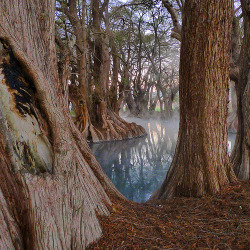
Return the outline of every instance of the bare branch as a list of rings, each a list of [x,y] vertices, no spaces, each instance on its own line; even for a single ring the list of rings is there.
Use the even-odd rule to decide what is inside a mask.
[[[182,1],[178,0],[176,0],[177,3],[181,11],[182,11],[183,5],[182,6]]]
[[[103,13],[108,5],[109,4],[109,0],[104,0],[104,2],[101,7],[100,12]]]
[[[171,36],[175,38],[180,41],[181,41],[181,27],[178,21],[178,16],[176,12],[176,11],[171,3],[167,0],[162,0],[163,5],[164,5],[170,14],[171,16],[174,28],[173,27]]]
[[[234,14],[236,14],[241,8],[241,4],[239,7],[234,10]]]

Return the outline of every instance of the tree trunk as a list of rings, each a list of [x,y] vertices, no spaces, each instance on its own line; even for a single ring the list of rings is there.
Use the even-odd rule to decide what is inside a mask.
[[[32,1],[13,0],[10,2],[0,0],[0,35],[2,47],[0,65],[0,179],[5,181],[0,181],[0,236],[0,249],[82,249],[102,235],[97,215],[109,215],[108,205],[112,203],[107,195],[121,196],[106,176],[94,157],[82,136],[73,123],[62,95],[57,69],[57,63],[55,47],[55,22],[54,18],[55,0]]]
[[[112,33],[109,27],[108,0],[105,0],[102,5],[101,1],[91,1],[91,13],[93,21],[91,26],[92,30],[88,36],[88,40],[91,51],[89,51],[90,57],[88,63],[86,61],[86,56],[87,42],[85,28],[85,15],[86,1],[82,1],[81,5],[82,9],[78,7],[80,1],[70,0],[67,6],[61,2],[58,6],[58,10],[66,15],[69,20],[76,38],[76,58],[71,54],[71,61],[76,61],[72,67],[72,73],[75,66],[74,73],[79,76],[73,75],[71,78],[71,83],[69,87],[69,97],[74,109],[76,115],[74,119],[76,125],[85,138],[90,141],[96,142],[114,140],[120,140],[132,137],[137,137],[147,134],[141,126],[127,123],[120,118],[118,124],[116,119],[119,109],[118,105],[122,102],[122,94],[119,95],[120,100],[118,100],[117,90],[118,80],[118,60],[114,69],[114,75],[117,75],[115,85],[116,91],[112,91],[112,100],[110,100],[111,95],[110,93],[113,89],[109,89],[110,64],[109,43],[112,38]],[[103,29],[103,20],[104,20],[106,30]],[[90,65],[88,72],[88,77],[86,77],[87,69]],[[112,41],[113,46],[114,48],[114,42]]]
[[[124,83],[120,82],[120,84],[118,79],[119,77],[119,66],[120,64],[117,50],[114,42],[114,38],[109,28],[109,34],[111,46],[111,50],[113,61],[113,67],[112,84],[110,88],[109,95],[109,99],[110,105],[113,111],[118,115],[119,115],[120,108],[122,101],[123,103],[124,95]],[[119,85],[119,89],[118,91],[118,87]]]
[[[91,118],[90,135],[90,139],[95,142],[99,141],[120,140],[135,137],[139,137],[146,134],[146,132],[143,127],[134,123],[129,123],[121,118],[116,110],[111,108],[111,105],[109,97],[109,79],[110,63],[109,46],[108,48],[109,39],[112,39],[109,33],[111,33],[109,26],[108,13],[108,1],[106,1],[101,5],[100,0],[91,1],[92,7],[93,26],[94,38],[94,45],[93,56],[94,60],[93,71],[93,76],[95,88],[93,95]],[[102,31],[102,22],[101,24],[102,16],[105,10],[105,18],[106,31]],[[113,97],[118,98],[117,94]],[[118,70],[117,68],[113,70]]]
[[[244,22],[244,34],[243,43],[241,49],[239,67],[240,65],[239,78],[236,84],[237,102],[238,128],[234,147],[231,156],[231,161],[233,165],[234,170],[238,178],[243,179],[249,179],[249,167],[250,145],[250,137],[249,126],[250,128],[249,119],[250,116],[249,111],[249,98],[250,72],[249,68],[250,60],[250,46],[249,48],[250,40],[250,12],[249,8],[250,0],[241,0],[242,11]]]
[[[232,133],[236,133],[237,131],[238,125],[237,108],[237,98],[235,84],[234,82],[230,82],[229,87],[231,94],[231,100],[232,110],[229,114],[227,122],[228,124],[228,132]]]
[[[125,80],[125,101],[131,114],[136,115],[137,115],[136,110],[136,106],[132,93],[132,89],[130,85],[129,84],[128,78],[124,78]]]
[[[206,0],[202,1],[190,0],[186,0],[184,10],[180,65],[180,122],[177,146],[172,164],[164,182],[160,188],[152,195],[151,200],[156,199],[165,199],[174,196],[201,196],[205,194],[214,194],[220,190],[222,186],[236,180],[232,167],[229,161],[227,145],[227,111],[230,53],[231,22],[233,2],[227,0],[217,1]]]

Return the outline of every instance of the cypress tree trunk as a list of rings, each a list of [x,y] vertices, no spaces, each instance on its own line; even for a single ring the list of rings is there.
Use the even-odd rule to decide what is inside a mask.
[[[63,97],[59,81],[55,48],[55,22],[54,18],[55,6],[55,0],[16,0],[6,1],[0,0],[0,128],[0,226],[0,249],[83,249],[91,242],[101,236],[101,228],[97,216],[110,214],[107,206],[111,203],[108,195],[121,196],[104,173],[91,152],[86,142],[72,121]]]
[[[226,0],[219,1],[211,0],[186,0],[184,8],[182,38],[180,64],[180,122],[177,146],[172,164],[164,182],[160,188],[152,195],[151,200],[156,199],[165,199],[174,196],[200,196],[206,194],[213,194],[219,191],[223,185],[236,180],[232,167],[229,161],[227,145],[227,110],[228,94],[230,51],[231,23],[233,2]]]

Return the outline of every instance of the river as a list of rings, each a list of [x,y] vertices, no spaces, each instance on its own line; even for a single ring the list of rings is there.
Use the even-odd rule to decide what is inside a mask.
[[[176,144],[178,132],[178,119],[169,121],[165,120],[156,120],[152,119],[148,120],[127,117],[126,120],[130,122],[135,122],[143,126],[146,130],[148,134],[146,137],[134,139],[115,142],[107,142],[90,144],[90,146],[103,169],[119,191],[130,200],[138,202],[145,202],[158,187],[160,186],[164,179],[172,161]],[[228,140],[229,151],[231,151],[235,140],[235,134],[229,134],[229,142]]]

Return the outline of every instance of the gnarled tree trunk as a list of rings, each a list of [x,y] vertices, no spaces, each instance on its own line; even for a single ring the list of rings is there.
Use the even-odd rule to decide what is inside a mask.
[[[108,206],[111,202],[108,195],[113,194],[120,196],[95,159],[81,134],[74,125],[64,101],[59,81],[55,48],[55,22],[54,18],[55,0],[18,0],[6,1],[0,0],[0,29],[1,47],[0,70],[0,193],[0,249],[84,249],[86,245],[101,236],[101,228],[97,216],[99,214],[109,214]]]
[[[232,1],[224,0],[221,1],[209,0],[200,1],[192,0],[185,1],[182,31],[181,58],[180,59],[180,120],[178,140],[174,158],[172,164],[164,182],[160,188],[152,195],[151,200],[156,199],[165,199],[174,196],[200,196],[206,194],[213,194],[219,191],[223,185],[232,182],[236,180],[232,167],[229,161],[227,145],[227,111],[230,53],[230,43],[232,8],[233,4]]]

